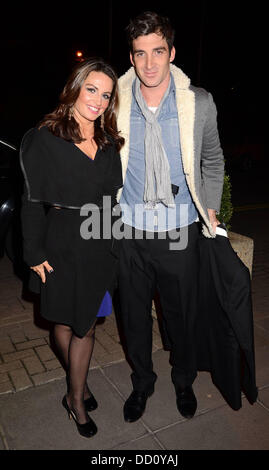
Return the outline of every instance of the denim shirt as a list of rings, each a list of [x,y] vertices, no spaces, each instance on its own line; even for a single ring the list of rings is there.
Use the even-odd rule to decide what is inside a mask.
[[[175,86],[173,77],[171,74],[170,87],[168,95],[163,103],[158,117],[158,121],[161,127],[163,143],[170,166],[170,173],[171,183],[179,187],[178,193],[175,197],[175,208],[168,208],[162,203],[158,203],[154,209],[144,209],[144,202],[145,162],[144,148],[145,126],[145,119],[135,98],[134,83],[132,89],[131,121],[130,122],[130,141],[129,158],[125,181],[120,203],[123,214],[123,222],[140,230],[162,232],[189,225],[197,219],[198,214],[194,205],[188,188],[183,170],[181,157],[180,140]]]

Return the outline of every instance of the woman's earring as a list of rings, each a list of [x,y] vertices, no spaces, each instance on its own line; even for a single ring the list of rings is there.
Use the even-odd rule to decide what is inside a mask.
[[[104,112],[101,116],[100,126],[102,129],[103,131],[104,129]]]

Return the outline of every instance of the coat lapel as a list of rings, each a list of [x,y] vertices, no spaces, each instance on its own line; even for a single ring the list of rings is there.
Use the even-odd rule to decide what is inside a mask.
[[[132,84],[135,77],[135,72],[132,66],[119,80],[119,104],[120,102],[119,110],[117,116],[117,126],[119,131],[121,135],[125,140],[124,146],[122,148],[120,153],[121,157],[123,182],[124,182],[126,174],[128,163],[129,156],[130,136],[130,121],[132,98]],[[117,197],[118,202],[122,192],[122,187],[118,192]]]
[[[195,155],[194,134],[194,130],[196,115],[196,108],[195,95],[194,91],[190,89],[190,79],[178,68],[171,64],[170,68],[174,78],[176,89],[176,98],[177,104],[180,135],[180,140],[182,161],[184,172],[186,176],[186,180],[193,200],[204,221],[209,223],[208,216],[203,207],[200,201],[199,195],[197,192],[195,184]],[[203,226],[203,235],[208,236],[208,229],[211,236],[215,236],[209,227]]]
[[[190,83],[190,79],[178,68],[172,64],[170,67],[175,82],[177,107],[178,111],[178,116],[180,135],[181,149],[183,168],[186,175],[188,175],[193,172],[194,152],[194,131],[195,109],[195,95],[193,91],[189,89]]]

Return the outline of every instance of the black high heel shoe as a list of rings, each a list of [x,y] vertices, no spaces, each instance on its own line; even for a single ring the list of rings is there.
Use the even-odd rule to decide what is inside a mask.
[[[98,404],[95,398],[90,390],[89,389],[90,395],[90,397],[84,400],[85,410],[90,412],[91,411],[95,410],[98,406]]]
[[[89,438],[93,436],[97,433],[97,427],[93,420],[89,417],[89,421],[83,424],[78,423],[74,412],[70,409],[66,399],[65,395],[62,401],[63,408],[64,407],[67,411],[70,420],[72,417],[76,424],[79,434],[84,437]]]

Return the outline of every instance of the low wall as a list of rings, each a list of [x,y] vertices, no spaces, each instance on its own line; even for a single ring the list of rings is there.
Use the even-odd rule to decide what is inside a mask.
[[[240,234],[229,231],[229,234],[228,232],[230,242],[234,250],[237,254],[241,260],[248,268],[250,272],[250,275],[252,275],[253,256],[254,248],[254,243],[253,239]]]

